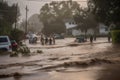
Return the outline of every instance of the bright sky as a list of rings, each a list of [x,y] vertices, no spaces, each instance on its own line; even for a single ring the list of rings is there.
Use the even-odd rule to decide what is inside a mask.
[[[40,13],[40,9],[45,3],[48,3],[54,0],[5,0],[5,1],[8,1],[9,4],[11,5],[11,4],[13,4],[13,3],[18,3],[19,7],[20,7],[20,13],[21,13],[20,20],[21,21],[25,19],[25,16],[26,16],[26,11],[25,11],[26,4],[28,6],[29,12],[28,12],[28,17],[30,17],[31,15],[36,14],[36,13],[39,14]],[[85,2],[83,2],[88,0],[73,0],[73,1],[78,1],[80,3],[81,6],[86,7],[87,6],[87,3]],[[57,0],[57,1],[61,1],[61,0]],[[83,1],[82,3],[81,1]],[[55,0],[54,1],[55,1]],[[63,0],[62,1],[63,1]]]

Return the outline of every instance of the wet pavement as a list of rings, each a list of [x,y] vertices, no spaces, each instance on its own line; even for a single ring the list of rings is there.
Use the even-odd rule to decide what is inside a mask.
[[[41,46],[39,41],[38,44],[28,44],[28,41],[25,42],[30,49],[32,53],[31,54],[37,50],[42,50],[43,52],[43,54],[36,54],[31,56],[25,57],[9,57],[9,55],[6,55],[0,56],[0,80],[120,80],[120,78],[116,79],[116,77],[112,79],[113,78],[109,79],[113,74],[115,76],[112,72],[118,71],[119,74],[119,68],[120,58],[120,48],[119,46],[115,46],[111,43],[109,43],[107,42],[107,38],[100,38],[92,44],[88,42],[84,43],[76,43],[74,42],[74,38],[67,38],[65,39],[57,40],[56,43],[56,45],[50,45],[52,46],[47,45]],[[17,72],[21,75],[19,75],[16,77],[13,75]],[[107,75],[108,77],[104,79],[104,75]],[[112,73],[110,74],[106,74],[104,73]]]

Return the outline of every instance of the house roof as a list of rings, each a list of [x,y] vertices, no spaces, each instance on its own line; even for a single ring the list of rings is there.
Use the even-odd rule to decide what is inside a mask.
[[[65,23],[68,22],[75,22],[74,19],[65,19],[64,21]]]

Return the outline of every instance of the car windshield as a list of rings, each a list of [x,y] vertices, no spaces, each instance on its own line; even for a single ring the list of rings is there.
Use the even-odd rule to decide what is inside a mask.
[[[0,43],[7,42],[8,42],[7,38],[0,38]]]

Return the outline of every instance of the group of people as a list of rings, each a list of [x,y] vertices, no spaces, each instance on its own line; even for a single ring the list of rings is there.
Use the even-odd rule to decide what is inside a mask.
[[[93,43],[93,41],[96,41],[96,36],[91,35],[90,38],[90,42]],[[109,33],[107,37],[108,37],[108,42],[112,41],[111,40],[111,34]]]
[[[53,44],[54,46],[55,42],[55,37],[53,36],[48,37],[43,35],[40,36],[40,41],[41,45],[52,45]]]

